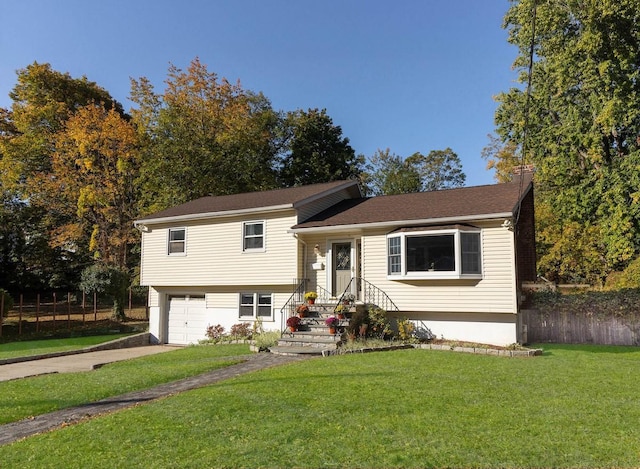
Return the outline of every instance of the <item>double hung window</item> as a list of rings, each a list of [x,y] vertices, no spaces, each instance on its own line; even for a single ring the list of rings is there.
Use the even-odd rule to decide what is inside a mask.
[[[259,221],[255,222],[243,222],[243,251],[263,251],[265,247],[265,235],[264,231],[265,223],[264,221]]]
[[[186,255],[186,228],[170,228],[168,234],[168,255]]]
[[[273,296],[271,293],[249,292],[240,293],[240,303],[239,314],[240,318],[251,318],[256,319],[261,318],[265,319],[266,318],[271,319],[273,316]]]

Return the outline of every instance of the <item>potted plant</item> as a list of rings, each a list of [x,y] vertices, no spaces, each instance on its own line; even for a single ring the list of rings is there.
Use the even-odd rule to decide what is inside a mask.
[[[325,320],[325,324],[329,327],[329,333],[332,334],[336,334],[337,327],[339,323],[339,319],[332,315]]]
[[[299,326],[301,321],[299,317],[297,316],[292,316],[287,319],[286,324],[289,328],[291,332],[295,332]]]
[[[355,295],[352,293],[345,293],[342,298],[343,304],[348,305],[349,305],[355,301]]]
[[[297,306],[296,311],[297,315],[301,318],[305,317],[309,310],[309,307],[305,304],[301,304]]]
[[[344,311],[344,307],[343,305],[339,305],[335,307],[335,312],[337,315],[338,319],[345,319]]]
[[[304,298],[309,304],[314,304],[316,299],[317,299],[318,295],[315,291],[310,291],[305,293]]]

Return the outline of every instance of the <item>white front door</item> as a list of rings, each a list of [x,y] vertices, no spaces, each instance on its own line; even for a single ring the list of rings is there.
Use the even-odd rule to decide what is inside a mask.
[[[204,295],[200,296],[194,295],[171,295],[168,300],[168,344],[186,344],[197,343],[197,341],[205,338],[207,324],[206,319],[206,311]]]
[[[337,296],[342,294],[348,286],[352,277],[353,267],[352,242],[337,242],[332,244],[332,284],[333,288],[332,295]]]

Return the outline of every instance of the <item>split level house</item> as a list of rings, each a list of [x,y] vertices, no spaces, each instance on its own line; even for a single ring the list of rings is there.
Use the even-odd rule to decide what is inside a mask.
[[[534,203],[531,177],[524,176],[516,182],[400,195],[363,197],[356,181],[340,181],[267,191],[201,198],[136,220],[135,224],[142,234],[141,284],[149,286],[150,330],[154,343],[188,344],[204,338],[207,326],[220,324],[228,331],[233,324],[260,321],[264,329],[283,330],[293,302],[301,301],[304,291],[316,291],[324,301],[337,301],[345,292],[354,294],[357,302],[376,303],[388,310],[389,317],[414,320],[419,329],[428,329],[438,338],[504,345],[522,341],[518,315],[521,283],[535,280]]]

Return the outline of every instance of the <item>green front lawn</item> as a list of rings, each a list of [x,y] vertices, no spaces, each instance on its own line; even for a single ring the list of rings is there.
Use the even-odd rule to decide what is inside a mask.
[[[300,362],[245,375],[149,404],[99,418],[0,448],[0,462],[8,467],[90,467],[95,468],[128,467],[162,468],[245,467],[640,467],[640,348],[547,345],[543,357],[520,359],[423,350],[404,350],[391,352],[346,355]]]
[[[188,347],[162,353],[109,364],[91,372],[53,374],[9,381],[0,382],[0,424],[16,421],[21,419],[126,393],[181,379],[235,363],[240,361],[239,355],[249,354],[249,345],[237,344],[238,345]]]
[[[19,341],[0,344],[0,360],[4,359],[66,351],[77,350],[94,345],[124,337],[132,334],[128,333],[114,334],[94,336],[79,337],[56,339],[47,339],[23,341]]]

